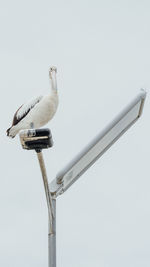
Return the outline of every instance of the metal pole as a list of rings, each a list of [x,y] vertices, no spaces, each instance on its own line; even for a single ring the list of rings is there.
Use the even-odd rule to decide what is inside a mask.
[[[41,151],[39,151],[38,153],[37,151],[37,155],[39,162],[40,166],[43,180],[45,191],[47,202],[48,209],[49,221],[49,232],[52,233],[53,233],[53,223],[52,223],[54,215],[53,214],[53,205],[52,198],[49,188],[47,176],[46,170],[44,162],[43,156]]]
[[[48,239],[48,267],[56,267],[56,199],[52,199],[53,209],[53,215],[54,215],[52,219],[52,226],[53,232],[51,233],[49,228]],[[49,226],[50,228],[50,223]]]
[[[43,156],[41,151],[37,151],[37,155],[39,162],[42,174],[45,191],[46,195],[48,210],[49,217],[48,224],[48,267],[56,267],[56,199],[53,199],[51,195],[48,183],[47,175],[45,166]]]

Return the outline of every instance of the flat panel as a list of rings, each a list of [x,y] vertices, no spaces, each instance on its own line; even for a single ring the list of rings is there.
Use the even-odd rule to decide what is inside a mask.
[[[91,143],[86,146],[85,149],[78,154],[62,171],[58,173],[56,178],[51,184],[51,189],[53,192],[57,191],[62,193],[70,187],[88,168],[102,155],[113,143],[117,141],[120,136],[139,118],[141,114],[146,93],[142,91],[109,125],[99,134],[93,139]]]

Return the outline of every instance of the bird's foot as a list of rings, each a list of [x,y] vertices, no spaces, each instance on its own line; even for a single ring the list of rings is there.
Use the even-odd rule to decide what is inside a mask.
[[[34,123],[32,121],[30,124],[30,128],[33,129],[34,129]]]

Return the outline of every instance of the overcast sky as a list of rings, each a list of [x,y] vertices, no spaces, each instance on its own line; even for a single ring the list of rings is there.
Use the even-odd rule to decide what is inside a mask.
[[[22,149],[18,137],[12,140],[6,137],[5,131],[10,126],[14,112],[23,103],[32,97],[47,93],[49,89],[48,69],[52,64],[58,67],[59,108],[55,117],[47,126],[52,130],[54,142],[54,148],[44,151],[49,181],[53,180],[60,169],[68,162],[130,102],[138,93],[141,87],[149,91],[150,81],[150,4],[148,0],[105,1],[97,0],[87,1],[83,0],[69,1],[6,0],[0,3],[0,69],[1,77],[0,81],[1,95],[0,103],[1,121],[0,133],[1,147],[0,211],[0,266],[7,267],[42,267],[47,266],[47,209],[42,180],[36,154]],[[150,107],[148,93],[145,105],[143,115],[139,121],[63,195],[58,198],[57,205],[57,259],[58,267],[127,267],[150,267],[150,261],[150,169],[149,149],[150,145]]]

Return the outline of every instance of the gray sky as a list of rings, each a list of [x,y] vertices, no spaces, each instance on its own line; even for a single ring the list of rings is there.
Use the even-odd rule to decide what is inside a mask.
[[[58,171],[96,135],[139,92],[140,88],[144,88],[148,91],[150,87],[150,55],[149,51],[150,43],[150,4],[148,0],[107,1],[86,1],[82,0],[70,1],[29,1],[9,0],[1,2],[0,15],[0,31],[1,35],[0,52],[1,124],[0,134],[1,146],[0,214],[0,266],[7,267],[35,267],[47,266],[47,212],[44,191],[40,172],[35,153],[22,150],[18,137],[13,140],[8,139],[5,134],[6,129],[10,126],[14,112],[23,102],[34,96],[47,93],[49,88],[48,68],[52,65],[56,65],[58,69],[59,109],[54,119],[48,125],[52,132],[55,145],[51,150],[44,151],[49,181],[53,179]],[[150,202],[149,159],[150,131],[149,120],[150,108],[148,95],[146,101],[143,116],[133,127],[62,196],[57,200],[57,258],[58,266],[73,267],[121,267],[150,267]]]

